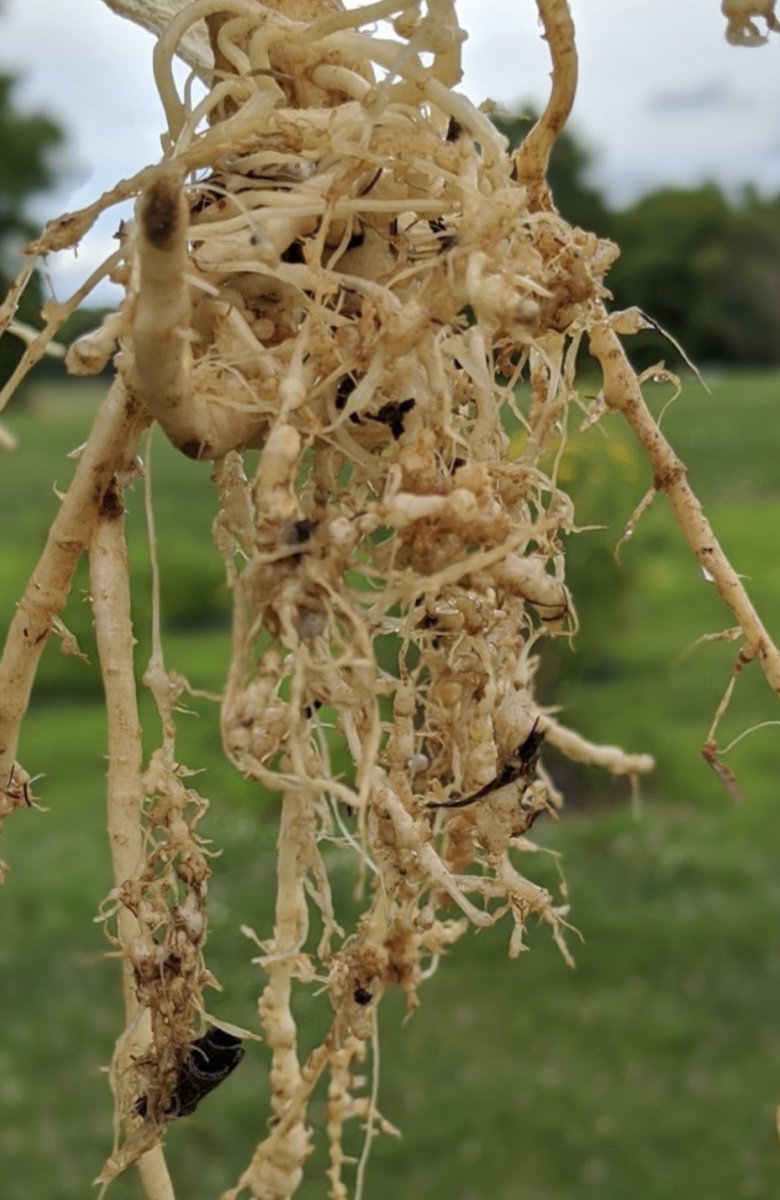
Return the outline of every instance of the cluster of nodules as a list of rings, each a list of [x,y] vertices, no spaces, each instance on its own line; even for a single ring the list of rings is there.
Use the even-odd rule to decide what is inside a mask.
[[[369,776],[378,768],[410,812],[488,792],[492,783],[503,779],[535,725],[531,645],[540,634],[566,631],[571,613],[561,536],[571,528],[572,509],[548,477],[550,449],[570,398],[560,376],[568,339],[584,331],[605,294],[603,279],[615,249],[546,212],[529,213],[526,194],[498,132],[479,143],[462,121],[419,100],[407,80],[387,83],[380,107],[341,94],[319,107],[267,107],[249,146],[217,163],[192,194],[192,261],[218,290],[225,314],[200,326],[201,362],[243,385],[262,411],[261,464],[233,533],[245,556],[236,602],[250,613],[224,704],[225,745],[240,767],[269,784],[332,778],[330,723],[340,728],[353,762],[341,775],[340,803],[352,788],[357,810],[377,791]],[[493,855],[527,827],[529,813],[519,811],[500,821],[501,835],[477,828],[481,818],[463,811],[450,822],[460,830],[452,856],[459,866],[488,846]],[[512,410],[531,450],[516,463],[509,459],[505,412]],[[529,362],[536,371],[531,404],[525,411],[515,391]],[[400,689],[412,692],[411,713],[401,716]]]
[[[433,433],[443,432],[450,465],[462,457],[453,443],[451,410],[490,386],[498,365],[510,377],[520,356],[547,337],[586,327],[591,304],[605,296],[601,281],[612,260],[614,248],[564,224],[555,214],[528,214],[524,190],[512,178],[509,158],[496,159],[489,174],[478,146],[462,131],[454,141],[419,115],[389,105],[364,141],[365,117],[358,105],[346,104],[350,114],[334,116],[339,154],[336,162],[320,127],[307,127],[308,111],[297,114],[303,146],[278,174],[251,166],[255,153],[217,167],[194,191],[190,230],[192,262],[205,290],[193,292],[193,386],[242,412],[257,413],[256,444],[261,444],[283,401],[301,430],[374,457],[396,443],[410,423],[413,407],[430,396],[427,417]],[[255,144],[279,146],[279,134],[291,132],[272,109],[267,115],[268,131],[255,134]],[[413,169],[398,150],[406,143],[432,168],[430,178]],[[474,327],[484,340],[480,347],[468,335]]]
[[[232,146],[242,108],[224,106],[222,149],[189,193],[191,388],[254,427],[215,468],[223,504],[216,531],[236,600],[233,656],[223,701],[222,722],[225,751],[244,773],[306,806],[293,828],[298,864],[328,930],[338,934],[319,839],[352,845],[377,880],[364,919],[339,950],[321,947],[341,1036],[370,1037],[375,1003],[389,984],[401,986],[414,1004],[423,960],[434,960],[464,929],[460,914],[483,926],[510,908],[519,930],[528,911],[552,912],[549,895],[522,880],[506,856],[551,801],[538,762],[542,740],[534,691],[535,644],[541,634],[567,631],[571,617],[561,536],[572,527],[571,507],[550,478],[549,453],[570,397],[564,379],[568,338],[581,334],[600,300],[613,249],[548,213],[532,213],[502,139],[481,115],[438,110],[417,87],[399,76],[367,98],[314,92],[297,109],[282,92]],[[154,939],[149,979],[134,960],[143,1004],[162,1013],[176,992],[180,934],[193,961],[183,977],[197,993],[200,946],[180,902]],[[134,1102],[163,1120],[188,1106],[194,1000],[178,1009],[172,1052]],[[249,444],[262,451],[253,480],[244,478],[239,452]],[[510,460],[506,413],[512,414],[522,454]],[[519,401],[516,388],[531,367],[531,401]]]
[[[122,1084],[137,1113],[159,1123],[184,1111],[181,1080],[191,1054],[192,1028],[201,1020],[203,987],[214,981],[202,962],[206,931],[206,891],[210,869],[196,825],[205,808],[205,802],[166,767],[160,751],[153,758],[146,780],[151,793],[146,806],[147,854],[141,872],[121,885],[119,896],[122,905],[133,914],[138,924],[138,933],[124,949],[132,967],[138,1004],[151,1015],[153,1050],[134,1062],[131,1076]]]

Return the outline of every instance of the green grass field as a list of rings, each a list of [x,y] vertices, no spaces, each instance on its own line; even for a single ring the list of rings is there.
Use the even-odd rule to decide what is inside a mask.
[[[577,928],[576,971],[567,970],[543,928],[530,930],[530,953],[509,964],[503,929],[467,938],[424,989],[422,1009],[404,1025],[402,1005],[392,995],[383,1007],[380,1107],[404,1136],[375,1143],[365,1194],[373,1200],[405,1195],[412,1200],[670,1200],[770,1200],[780,1189],[780,1157],[774,1125],[780,1094],[780,821],[777,809],[780,745],[777,728],[759,729],[728,756],[747,798],[734,806],[699,755],[714,706],[728,679],[735,647],[719,644],[682,654],[698,636],[732,624],[679,538],[662,498],[646,516],[616,568],[611,550],[649,475],[616,417],[575,444],[566,468],[582,522],[609,525],[572,540],[570,567],[583,628],[574,650],[558,644],[543,670],[542,697],[565,705],[565,719],[595,738],[655,753],[659,769],[645,787],[641,819],[631,809],[625,785],[546,757],[571,801],[559,824],[534,828],[540,842],[562,854]],[[46,773],[39,787],[49,812],[22,812],[9,821],[2,850],[12,869],[0,898],[0,1171],[8,1200],[84,1200],[112,1137],[105,1066],[121,1022],[118,971],[92,918],[110,884],[103,809],[103,715],[97,669],[64,657],[54,643],[46,652],[21,751],[29,771]],[[720,379],[709,397],[692,383],[664,420],[709,514],[775,638],[780,633],[780,374]],[[209,953],[225,992],[213,997],[212,1012],[252,1027],[261,974],[239,925],[270,929],[276,807],[234,776],[221,760],[214,707],[199,701],[181,724],[181,758],[204,771],[199,786],[212,800],[207,832],[224,851],[214,862]],[[154,451],[168,664],[185,672],[196,687],[218,689],[226,653],[228,600],[209,528],[216,509],[206,467],[178,457],[159,440]],[[99,390],[42,388],[8,421],[23,445],[0,460],[0,627],[6,626],[57,505],[51,483],[65,483],[73,466],[64,455],[84,438]],[[212,1200],[237,1177],[262,1129],[267,1076],[264,1047],[256,1045],[239,1071],[191,1116],[171,1129],[167,1145],[181,1200]],[[149,604],[141,493],[135,491],[129,513],[140,665],[148,652]],[[723,736],[780,714],[755,666],[741,678]],[[82,573],[65,617],[90,654],[91,634]],[[304,1046],[313,1043],[326,1015],[308,1000],[301,1007]],[[315,1165],[299,1194],[305,1200],[324,1198],[327,1188]],[[555,862],[540,854],[528,872],[556,887]],[[136,1200],[141,1192],[130,1174],[111,1189],[115,1200]],[[350,877],[335,864],[337,891],[348,904]],[[153,746],[156,720],[145,706],[146,735]]]

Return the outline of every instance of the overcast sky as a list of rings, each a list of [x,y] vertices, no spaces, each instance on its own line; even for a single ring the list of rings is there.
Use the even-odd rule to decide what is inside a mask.
[[[573,124],[598,154],[595,177],[617,204],[661,183],[688,184],[711,178],[731,187],[750,181],[767,190],[780,190],[780,36],[767,46],[750,49],[728,46],[718,0],[572,0],[580,55],[580,86]],[[68,132],[68,163],[56,195],[38,204],[43,217],[90,201],[100,191],[159,157],[160,110],[151,81],[152,36],[113,14],[100,0],[0,0],[0,68],[22,74],[18,97],[25,107],[49,109]],[[510,107],[525,99],[541,104],[547,92],[549,64],[539,32],[533,0],[460,0],[459,11],[469,37],[464,49],[465,75],[461,89],[477,102],[489,97]],[[119,220],[115,211],[82,248],[78,262],[71,253],[52,265],[56,291],[62,295],[80,282],[87,270],[115,246],[110,237]]]

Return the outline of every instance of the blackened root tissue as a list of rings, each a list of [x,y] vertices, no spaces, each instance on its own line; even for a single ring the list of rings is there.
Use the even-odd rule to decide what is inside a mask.
[[[222,1029],[214,1027],[192,1042],[180,1068],[176,1083],[169,1102],[162,1116],[171,1119],[191,1114],[203,1098],[212,1091],[235,1070],[245,1053],[241,1040]],[[147,1116],[148,1107],[147,1096],[141,1096],[135,1105],[136,1110],[141,1117]]]

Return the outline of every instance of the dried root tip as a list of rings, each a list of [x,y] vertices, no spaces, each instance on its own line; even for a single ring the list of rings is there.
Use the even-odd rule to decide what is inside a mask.
[[[714,741],[708,739],[703,746],[701,753],[707,763],[721,781],[732,800],[740,803],[744,797],[735,774],[727,765],[722,762],[719,749]]]

